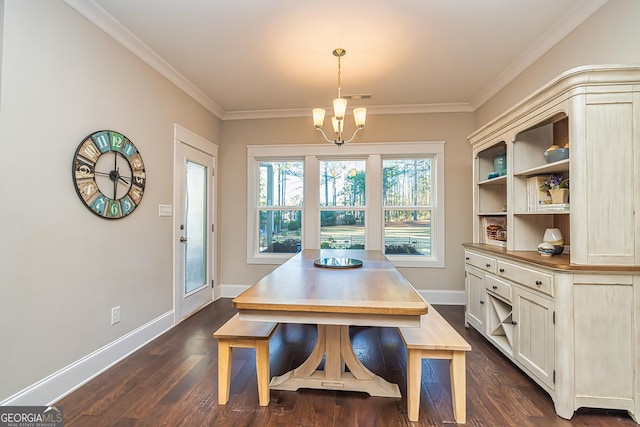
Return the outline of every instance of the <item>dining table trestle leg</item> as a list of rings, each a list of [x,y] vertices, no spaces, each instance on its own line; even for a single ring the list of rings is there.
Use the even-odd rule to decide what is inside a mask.
[[[283,375],[272,378],[270,385],[270,389],[294,391],[303,388],[365,392],[372,396],[401,398],[398,385],[389,382],[368,370],[356,356],[352,347],[348,325],[332,325],[318,324],[318,338],[314,349],[306,361],[299,367]],[[318,369],[324,355],[325,361],[324,370]],[[344,367],[348,367],[348,373]]]

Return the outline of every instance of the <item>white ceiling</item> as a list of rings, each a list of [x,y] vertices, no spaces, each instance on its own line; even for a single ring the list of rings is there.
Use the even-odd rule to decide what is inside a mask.
[[[337,60],[332,54],[333,48],[342,47],[348,51],[342,61],[342,94],[372,94],[371,100],[350,101],[349,106],[367,106],[371,112],[416,111],[473,111],[606,2],[599,0],[268,0],[65,0],[70,5],[123,43],[223,119],[310,115],[311,107],[329,107],[337,91]]]

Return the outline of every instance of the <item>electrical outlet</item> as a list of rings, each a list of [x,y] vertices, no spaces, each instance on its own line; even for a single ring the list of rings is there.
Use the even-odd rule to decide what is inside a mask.
[[[111,324],[113,325],[120,322],[120,314],[121,314],[120,310],[120,306],[118,306],[111,309]]]

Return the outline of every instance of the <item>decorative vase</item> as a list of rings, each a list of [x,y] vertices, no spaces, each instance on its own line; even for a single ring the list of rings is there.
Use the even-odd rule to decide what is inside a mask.
[[[498,175],[499,176],[506,175],[507,171],[506,159],[506,155],[504,154],[500,154],[494,158],[494,170]]]
[[[550,228],[545,230],[543,237],[543,242],[551,245],[554,247],[553,255],[557,255],[562,253],[564,249],[564,242],[562,234],[559,228]]]
[[[549,192],[553,204],[560,204],[567,203],[568,201],[569,194],[569,190],[564,188],[560,189],[550,189]]]

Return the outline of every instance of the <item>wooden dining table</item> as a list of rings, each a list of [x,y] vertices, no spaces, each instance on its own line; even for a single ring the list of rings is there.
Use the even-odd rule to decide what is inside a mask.
[[[297,254],[256,283],[233,300],[233,306],[238,309],[241,319],[259,321],[273,321],[282,323],[317,324],[317,341],[309,357],[298,367],[271,380],[269,389],[294,391],[303,388],[365,392],[373,396],[388,397],[401,397],[398,386],[383,379],[366,368],[354,353],[348,326],[420,327],[420,315],[428,313],[428,305],[415,289],[397,270],[381,251],[363,250],[311,250],[307,249]],[[362,261],[362,266],[354,268],[318,267],[313,262],[324,258],[343,260],[348,258]],[[319,368],[324,358],[323,370]]]

